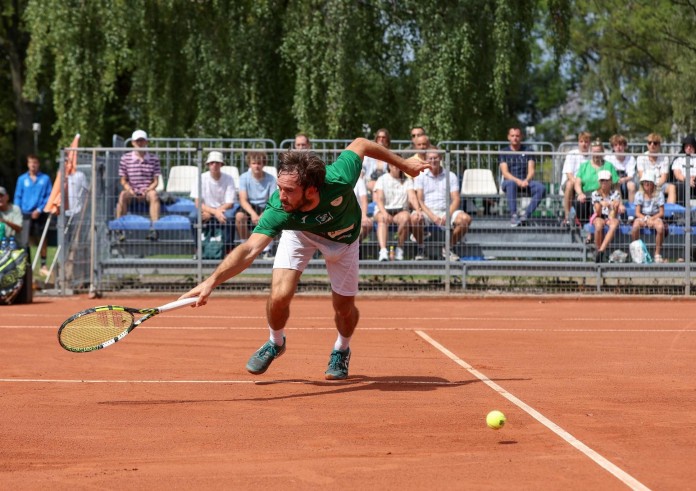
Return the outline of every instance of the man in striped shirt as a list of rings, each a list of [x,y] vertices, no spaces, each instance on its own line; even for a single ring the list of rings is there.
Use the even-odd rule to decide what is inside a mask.
[[[119,177],[123,189],[120,194],[115,217],[119,218],[127,213],[130,202],[134,199],[143,202],[147,201],[149,205],[149,211],[151,222],[151,229],[146,238],[157,241],[157,233],[154,229],[154,223],[159,219],[160,209],[160,200],[156,190],[161,174],[160,160],[157,156],[146,151],[148,143],[146,131],[138,130],[133,132],[131,142],[136,150],[127,153],[122,156],[119,166]]]

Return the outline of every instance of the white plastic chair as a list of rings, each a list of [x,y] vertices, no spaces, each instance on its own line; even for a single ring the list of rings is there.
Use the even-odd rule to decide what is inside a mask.
[[[493,197],[498,195],[498,191],[491,169],[468,169],[464,171],[462,182],[461,191],[460,193],[462,197]]]
[[[239,177],[240,179],[239,169],[235,166],[225,165],[221,167],[221,171],[232,176],[234,180],[235,186],[235,187],[238,191],[239,187]]]
[[[198,174],[198,168],[195,166],[175,166],[170,169],[166,187],[167,192],[172,193],[189,195],[193,185],[197,184]]]

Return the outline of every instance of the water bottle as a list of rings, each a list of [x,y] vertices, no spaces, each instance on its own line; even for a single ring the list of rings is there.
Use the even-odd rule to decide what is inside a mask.
[[[390,261],[394,261],[395,257],[395,253],[394,246],[390,246],[389,249],[389,259]]]
[[[12,251],[17,249],[17,244],[14,235],[9,237],[8,249]]]
[[[6,227],[5,223],[0,223],[0,240],[1,240],[5,239],[6,235],[5,236],[6,229]]]
[[[0,254],[4,252],[8,249],[8,242],[6,238],[4,236],[0,241]]]

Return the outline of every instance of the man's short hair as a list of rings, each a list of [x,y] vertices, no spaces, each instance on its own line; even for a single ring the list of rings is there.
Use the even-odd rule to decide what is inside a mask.
[[[296,173],[298,183],[304,190],[314,186],[318,190],[323,188],[325,183],[326,169],[326,165],[314,152],[298,151],[282,152],[279,156],[278,175],[285,173],[290,174]]]
[[[625,136],[618,134],[614,134],[610,139],[610,144],[613,146],[618,144],[627,145],[627,140]]]
[[[578,141],[590,141],[591,139],[591,133],[586,131],[585,131],[578,133]]]
[[[265,164],[266,161],[267,163],[267,156],[266,152],[259,150],[254,150],[256,151],[251,151],[246,153],[245,157],[245,161],[248,168],[253,158],[254,159],[259,158],[263,160]]]

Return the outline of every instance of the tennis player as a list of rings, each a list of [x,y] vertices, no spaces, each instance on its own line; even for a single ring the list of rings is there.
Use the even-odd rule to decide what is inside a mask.
[[[286,342],[284,330],[289,316],[289,310],[300,276],[315,252],[319,250],[325,259],[332,290],[332,301],[338,333],[325,375],[328,380],[339,380],[347,378],[351,353],[349,344],[359,318],[359,313],[355,305],[355,297],[358,291],[359,238],[361,226],[361,211],[353,190],[361,172],[363,158],[367,156],[395,166],[414,177],[431,166],[418,159],[404,159],[382,146],[363,138],[357,138],[341,153],[335,163],[327,166],[315,153],[304,151],[289,151],[279,155],[277,189],[271,196],[267,206],[248,240],[235,248],[206,280],[180,298],[199,296],[195,306],[204,306],[214,288],[245,270],[272,240],[282,232],[274,262],[271,289],[266,308],[270,338],[248,361],[246,368],[252,374],[263,374],[273,361],[286,351]]]

